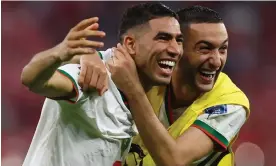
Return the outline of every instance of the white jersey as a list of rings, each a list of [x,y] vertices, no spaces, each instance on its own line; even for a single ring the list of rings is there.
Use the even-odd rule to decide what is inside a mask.
[[[115,161],[122,161],[127,153],[130,147],[132,137],[137,134],[137,130],[135,126],[130,112],[125,105],[119,92],[115,85],[109,77],[109,90],[99,97],[97,92],[86,94],[82,92],[77,82],[77,80],[80,70],[80,65],[74,64],[69,64],[59,68],[58,71],[71,80],[78,95],[69,101],[61,100],[54,100],[47,98],[43,106],[41,116],[30,147],[24,162],[22,166],[112,166]]]

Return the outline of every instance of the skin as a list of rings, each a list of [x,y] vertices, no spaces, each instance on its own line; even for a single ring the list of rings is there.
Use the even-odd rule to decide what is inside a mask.
[[[164,85],[170,83],[172,73],[172,69],[168,72],[164,72],[161,68],[159,64],[160,61],[168,60],[172,61],[176,63],[178,62],[183,52],[182,46],[183,38],[180,30],[180,26],[178,22],[175,18],[171,17],[163,17],[150,20],[147,24],[143,25],[143,27],[139,26],[128,31],[124,37],[123,44],[127,51],[133,58],[135,62],[137,69],[139,72],[140,81],[145,89],[149,89],[150,85]]]
[[[202,23],[198,24],[191,24],[186,29],[182,29],[185,39],[183,46],[185,51],[182,58],[176,68],[172,78],[174,97],[172,101],[173,108],[177,108],[190,105],[195,99],[204,93],[209,91],[212,89],[219,74],[225,65],[227,58],[228,39],[228,35],[225,27],[223,23]],[[199,71],[205,71],[214,72],[215,75],[212,80],[207,82],[201,78]]]

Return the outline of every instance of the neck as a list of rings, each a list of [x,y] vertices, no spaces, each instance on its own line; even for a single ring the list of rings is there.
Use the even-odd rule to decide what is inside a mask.
[[[172,108],[174,109],[184,107],[186,107],[192,104],[201,94],[194,88],[191,85],[187,79],[186,80],[182,71],[176,71],[181,69],[177,68],[176,68],[173,74],[172,81]]]
[[[138,72],[139,79],[142,86],[146,94],[153,86],[153,85],[151,81],[150,82],[148,78],[147,80],[147,76],[145,76],[142,72],[140,73]]]

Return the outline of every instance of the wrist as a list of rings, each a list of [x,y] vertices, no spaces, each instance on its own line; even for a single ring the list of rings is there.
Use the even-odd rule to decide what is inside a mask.
[[[130,88],[131,89],[125,92],[124,93],[129,100],[138,99],[142,98],[142,97],[146,96],[146,94],[143,88],[139,86],[132,86],[134,87]]]
[[[48,54],[51,58],[52,59],[57,63],[61,63],[66,62],[65,58],[64,58],[60,55],[61,51],[60,50],[62,49],[60,45],[58,45],[54,47],[49,50],[49,54]]]

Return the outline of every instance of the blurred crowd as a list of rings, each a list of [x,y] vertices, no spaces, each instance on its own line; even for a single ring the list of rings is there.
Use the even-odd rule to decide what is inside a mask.
[[[140,2],[36,2],[6,2],[1,2],[2,8],[2,25],[1,29],[2,41],[2,61],[1,65],[2,73],[2,80],[1,121],[2,129],[1,133],[2,149],[2,166],[20,166],[22,163],[28,149],[38,121],[44,98],[30,92],[20,83],[20,75],[23,68],[30,60],[35,53],[50,48],[62,41],[68,32],[70,28],[83,19],[94,16],[99,16],[100,29],[106,32],[107,36],[102,40],[105,44],[103,50],[115,45],[118,42],[117,37],[117,32],[121,15],[126,8]],[[276,123],[274,115],[276,108],[273,102],[276,97],[276,58],[275,50],[276,36],[276,23],[275,19],[276,13],[276,2],[197,2],[193,1],[185,2],[177,1],[179,2],[163,2],[167,5],[176,10],[179,8],[195,5],[202,5],[213,8],[219,12],[224,20],[228,30],[230,40],[228,58],[227,64],[224,70],[232,79],[248,96],[251,104],[251,114],[249,119],[246,124],[242,129],[238,139],[235,144],[234,151],[244,142],[249,142],[254,144],[264,153],[265,161],[265,166],[275,166],[274,154],[276,153],[276,133],[274,127]],[[251,153],[254,157],[253,151],[245,149],[246,153]]]

